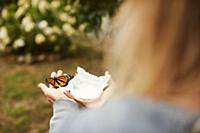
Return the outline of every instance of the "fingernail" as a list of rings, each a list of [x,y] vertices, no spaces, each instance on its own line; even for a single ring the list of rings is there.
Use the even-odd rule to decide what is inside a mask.
[[[38,86],[39,87],[41,88],[42,84],[43,83],[39,83]]]

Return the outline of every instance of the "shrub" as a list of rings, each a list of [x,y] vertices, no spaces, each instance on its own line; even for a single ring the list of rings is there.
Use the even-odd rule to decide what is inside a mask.
[[[106,1],[88,0],[26,0],[19,0],[16,2],[7,3],[4,7],[1,7],[0,26],[0,51],[2,52],[8,49],[17,54],[36,54],[57,52],[62,53],[70,52],[76,50],[76,43],[73,43],[73,39],[75,36],[84,35],[89,32],[93,32],[97,33],[100,29],[102,22],[102,17],[113,14],[118,4],[118,0],[110,0]]]

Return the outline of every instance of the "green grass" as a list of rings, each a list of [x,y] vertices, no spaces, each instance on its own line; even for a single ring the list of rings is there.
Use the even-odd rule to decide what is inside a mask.
[[[72,74],[75,73],[76,66],[81,66],[85,68],[91,72],[97,74],[102,74],[102,70],[101,59],[99,56],[91,56],[87,55],[86,58],[77,58],[67,59],[59,61],[53,62],[47,62],[31,65],[21,65],[10,62],[5,59],[0,59],[0,119],[0,133],[41,133],[48,132],[48,123],[50,118],[52,114],[52,110],[51,106],[47,101],[45,97],[37,86],[38,82],[44,82],[46,77],[48,77],[51,72],[56,70],[61,69],[68,73]]]

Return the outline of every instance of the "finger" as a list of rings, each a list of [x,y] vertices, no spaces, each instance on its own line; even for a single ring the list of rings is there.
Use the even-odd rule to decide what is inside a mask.
[[[108,85],[102,90],[105,91],[107,89],[110,84],[110,83],[112,79],[111,77],[108,82]],[[105,71],[105,76],[109,75],[111,74],[107,71]]]
[[[52,104],[54,103],[52,101],[48,99],[48,101],[51,105]]]
[[[80,101],[75,99],[73,100],[81,107],[86,107],[86,105]]]
[[[103,88],[103,92],[104,91],[110,86],[108,84],[107,86]]]
[[[57,73],[56,77],[57,76],[58,77],[62,75],[63,75],[63,71],[62,70],[58,70]]]
[[[54,100],[48,97],[47,96],[47,100],[52,104],[54,101]]]
[[[56,76],[56,72],[52,72],[50,76],[52,78],[54,78]],[[50,83],[49,86],[50,88],[54,88]]]
[[[106,70],[105,75],[110,75],[108,71],[107,72]]]
[[[86,106],[80,101],[74,98],[75,97],[71,95],[70,91],[64,92],[65,95],[69,98],[70,98],[70,101],[77,103],[79,106],[84,107]]]
[[[75,97],[71,95],[70,91],[64,92],[64,94],[69,98],[74,100],[78,105],[82,107],[86,107],[84,103],[83,103],[77,99],[73,98]]]
[[[37,87],[41,88],[41,89],[45,96],[46,94],[47,96],[49,89],[45,84],[41,83],[37,85],[39,86]]]
[[[65,92],[63,93],[68,97],[72,99],[76,99],[71,95],[70,91]]]
[[[48,88],[45,84],[41,83],[37,86],[40,88],[41,88],[42,92],[43,90],[44,95],[53,100],[55,100],[54,95],[53,97],[54,91],[54,89],[52,89]]]
[[[53,78],[56,76],[56,72],[52,72],[50,77]]]
[[[107,70],[105,73],[105,76],[109,76],[110,75],[110,80],[107,82],[111,82],[109,81],[113,79],[112,78],[110,74]]]

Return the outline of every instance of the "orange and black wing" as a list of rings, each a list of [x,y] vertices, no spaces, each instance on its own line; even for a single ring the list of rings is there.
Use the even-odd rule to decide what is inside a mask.
[[[46,81],[47,82],[53,86],[54,88],[58,88],[59,87],[59,83],[57,82],[55,78],[47,78]]]
[[[60,86],[62,87],[67,85],[70,79],[70,77],[66,75],[64,75],[54,78],[57,80],[55,80],[59,85]]]

